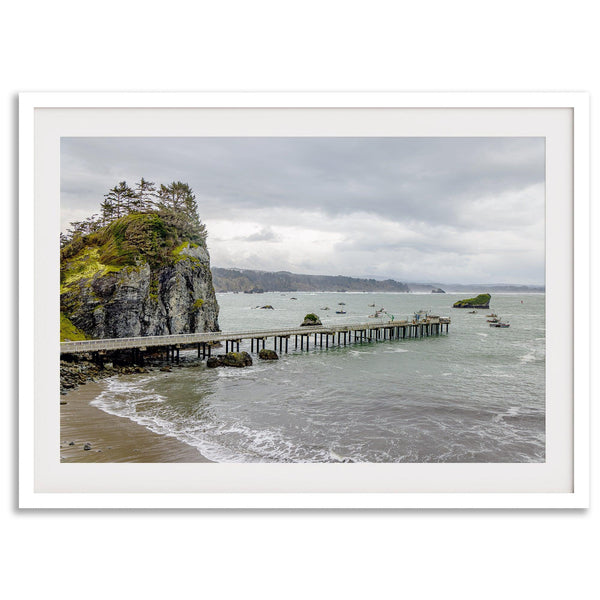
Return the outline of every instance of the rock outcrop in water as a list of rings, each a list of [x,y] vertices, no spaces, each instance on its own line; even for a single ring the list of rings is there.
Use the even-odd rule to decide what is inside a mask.
[[[300,325],[301,326],[322,326],[322,323],[320,319],[317,314],[312,313],[310,313],[306,315],[303,321]]]
[[[218,331],[218,307],[213,286],[208,251],[203,237],[186,236],[169,213],[149,212],[124,216],[89,235],[76,237],[61,250],[61,339],[112,338]]]
[[[462,300],[455,302],[453,305],[454,308],[489,308],[489,304],[491,299],[491,294],[481,294],[476,297]]]
[[[207,360],[207,368],[214,368],[224,366],[242,368],[248,366],[252,366],[253,362],[249,353],[244,351],[242,352],[228,352],[228,354],[211,357]]]

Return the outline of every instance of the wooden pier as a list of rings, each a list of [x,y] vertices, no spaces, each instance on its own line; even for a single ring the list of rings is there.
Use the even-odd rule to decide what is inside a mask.
[[[179,357],[179,351],[183,349],[197,349],[198,358],[204,359],[211,356],[211,351],[216,344],[224,344],[225,351],[239,351],[241,343],[250,341],[250,352],[258,352],[267,346],[278,352],[289,352],[293,337],[294,351],[307,351],[311,348],[325,348],[375,342],[382,340],[395,340],[424,337],[448,333],[450,319],[441,317],[428,317],[419,321],[397,321],[298,327],[286,329],[262,330],[255,330],[236,332],[208,332],[187,334],[122,338],[63,342],[60,345],[60,355],[92,353],[96,359],[114,351],[130,351],[132,362],[143,362],[144,353],[164,353],[166,360],[177,361]]]

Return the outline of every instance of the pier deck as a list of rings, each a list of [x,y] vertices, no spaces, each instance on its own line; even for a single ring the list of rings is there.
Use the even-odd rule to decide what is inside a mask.
[[[295,349],[308,349],[313,338],[313,346],[324,347],[369,342],[386,339],[402,339],[438,335],[448,331],[450,318],[430,317],[418,322],[405,320],[399,321],[356,323],[316,326],[228,332],[209,332],[173,335],[136,337],[62,342],[60,346],[60,354],[96,353],[101,354],[112,351],[131,350],[142,359],[144,351],[156,352],[165,351],[171,359],[182,349],[197,348],[199,358],[210,356],[212,346],[218,343],[225,343],[225,350],[239,350],[239,346],[242,341],[249,341],[251,353],[266,347],[266,340],[273,337],[273,349],[288,352],[288,343],[291,337],[295,337]]]

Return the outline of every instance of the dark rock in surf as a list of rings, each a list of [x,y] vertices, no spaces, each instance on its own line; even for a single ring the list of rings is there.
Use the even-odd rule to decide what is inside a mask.
[[[207,368],[214,368],[224,366],[240,368],[253,365],[251,356],[247,352],[243,351],[244,352],[228,352],[227,354],[209,358],[207,361]]]

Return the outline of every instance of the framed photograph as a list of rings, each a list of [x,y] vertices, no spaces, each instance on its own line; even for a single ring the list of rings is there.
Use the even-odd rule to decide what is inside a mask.
[[[20,95],[20,316],[19,500],[21,508],[585,508],[589,500],[589,111],[586,93],[26,93]]]

